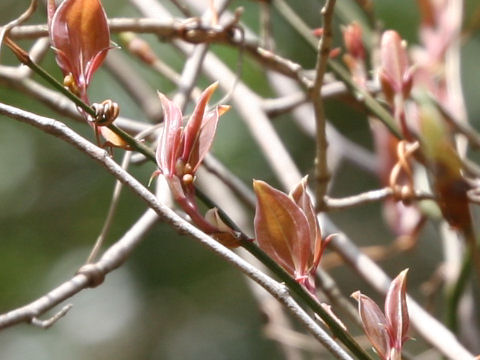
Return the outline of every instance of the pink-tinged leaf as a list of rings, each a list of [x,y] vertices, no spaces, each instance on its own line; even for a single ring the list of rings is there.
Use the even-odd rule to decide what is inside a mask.
[[[105,12],[99,0],[65,0],[56,10],[50,22],[50,35],[52,44],[57,53],[57,62],[65,75],[72,74],[76,83],[82,94],[85,92],[93,74],[103,61],[110,46],[110,36],[109,29]],[[50,14],[53,8],[53,2],[49,2],[48,13]]]
[[[309,262],[311,271],[315,271],[319,264],[322,251],[322,235],[313,204],[311,198],[307,192],[307,188],[308,176],[305,176],[297,186],[296,188],[291,191],[290,196],[301,209],[306,217],[309,225],[310,237],[309,235],[311,254]]]
[[[290,197],[262,181],[254,181],[254,188],[257,198],[257,203],[254,223],[256,238],[261,248],[266,252],[292,275],[299,279],[308,275],[309,268],[308,263],[311,252],[309,239],[310,233],[308,222],[306,217],[301,210]]]
[[[382,35],[381,44],[381,49],[380,58],[381,62],[380,79],[383,91],[389,102],[393,102],[394,95],[400,94],[404,97],[408,96],[412,86],[412,80],[411,69],[409,69],[408,57],[405,45],[398,33],[392,30],[388,30]]]
[[[293,200],[300,208],[304,213],[307,218],[311,235],[311,239],[315,239],[319,228],[318,223],[311,199],[307,192],[307,186],[308,176],[305,176],[295,188],[291,191],[289,195]]]
[[[357,22],[353,22],[347,26],[343,30],[343,39],[348,53],[355,59],[360,60],[364,60],[366,56],[362,38],[362,28]]]
[[[409,317],[406,299],[406,279],[408,269],[401,272],[392,282],[388,291],[385,302],[385,313],[393,339],[394,344],[391,346],[397,349],[401,349],[403,343],[407,338],[407,333],[409,326]]]
[[[167,97],[160,93],[158,93],[162,104],[164,115],[164,126],[162,134],[160,138],[156,153],[157,164],[161,171],[166,176],[170,176],[176,173],[177,157],[180,151],[182,136],[182,114],[180,109],[174,102],[170,101]]]
[[[192,169],[191,171],[193,175],[197,170],[206,155],[212,146],[217,127],[219,117],[229,111],[230,106],[226,105],[219,105],[214,109],[205,114],[203,118],[199,136],[195,140],[195,142],[192,146],[191,152],[186,162]]]
[[[184,131],[185,135],[184,148],[182,158],[186,164],[191,153],[194,145],[200,135],[201,130],[204,120],[205,112],[208,102],[216,88],[217,88],[219,83],[215,82],[203,91],[191,116],[186,126]]]
[[[210,149],[212,145],[213,141],[215,135],[219,117],[218,107],[206,113],[203,118],[202,125],[199,131],[199,134],[195,140],[192,146],[191,151],[187,160],[186,163],[190,164],[192,168],[192,173],[195,173],[197,169]]]
[[[365,333],[381,359],[385,360],[389,360],[390,346],[390,340],[387,321],[381,310],[375,302],[367,296],[357,291],[351,295],[358,303],[359,313]]]

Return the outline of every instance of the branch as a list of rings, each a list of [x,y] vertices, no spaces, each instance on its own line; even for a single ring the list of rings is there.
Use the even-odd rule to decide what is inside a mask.
[[[52,326],[59,320],[67,314],[68,312],[73,306],[72,304],[69,304],[65,306],[59,311],[51,317],[45,320],[41,320],[34,316],[31,320],[31,324],[37,327],[39,327],[43,329],[47,329]]]
[[[239,48],[245,49],[247,52],[264,66],[298,80],[301,83],[306,83],[312,81],[304,77],[302,66],[292,61],[261,47],[259,43],[256,39],[246,39],[240,30],[235,20],[225,25],[210,26],[191,19],[172,19],[170,14],[167,15],[168,21],[163,18],[152,18],[150,12],[146,18],[117,18],[109,19],[109,26],[112,33],[130,32],[150,34],[154,34],[164,40],[180,40],[190,44],[213,43],[227,44]],[[11,39],[31,39],[48,36],[48,30],[47,25],[26,25],[13,28],[10,33]]]
[[[159,202],[157,198],[137,180],[125,171],[103,150],[94,145],[58,121],[40,116],[0,103],[0,113],[33,126],[70,144],[87,155],[102,166],[137,195],[141,199],[164,221],[173,227],[177,232],[190,236],[237,268],[264,288],[287,308],[298,321],[303,324],[314,337],[320,342],[338,359],[352,359],[290,296],[287,288],[261,272],[234,253],[178,216],[175,212],[163,204]],[[102,282],[105,275],[122,264],[139,241],[138,228],[142,230],[141,236],[145,230],[155,223],[157,217],[149,210],[142,218],[142,222],[150,221],[150,226],[146,226],[138,222],[118,241],[108,249],[98,262],[82,267],[77,275],[39,299],[25,306],[0,316],[0,329],[22,322],[28,321],[44,312],[83,289],[88,287],[97,286]]]
[[[320,219],[325,230],[329,233],[337,233],[338,235],[332,238],[330,246],[334,248],[351,267],[379,293],[386,294],[390,283],[390,279],[381,268],[359,250],[349,238],[332,222],[325,216],[321,216]],[[411,324],[424,339],[435,347],[445,356],[453,360],[471,360],[475,357],[460,344],[453,334],[427,312],[410,297],[407,298]]]
[[[332,28],[332,23],[335,4],[336,0],[327,0],[322,10],[323,20],[323,35],[318,45],[318,49],[317,60],[315,68],[316,74],[313,86],[311,93],[316,121],[316,145],[315,168],[316,194],[316,201],[317,211],[323,211],[326,207],[324,199],[327,192],[328,184],[330,177],[327,161],[327,151],[328,143],[326,137],[326,120],[323,100],[321,96],[321,90],[333,39]]]
[[[373,115],[379,119],[389,130],[397,138],[401,139],[402,137],[395,120],[389,112],[377,101],[370,94],[355,83],[347,70],[334,59],[329,59],[328,64],[331,71],[351,90],[352,94],[356,94],[359,101],[361,101]],[[303,37],[306,42],[316,49],[317,45],[317,40],[306,23],[296,14],[284,0],[273,0],[274,5],[284,19]]]
[[[47,325],[51,325],[67,312],[64,310],[45,322],[39,321],[38,317],[62,302],[70,298],[82,290],[99,284],[107,274],[117,268],[124,263],[138,243],[141,241],[144,235],[158,220],[158,216],[152,211],[147,211],[129,230],[126,234],[108,249],[98,262],[89,265],[88,271],[80,271],[72,278],[53,289],[43,296],[36,300],[24,306],[0,315],[0,330],[24,322],[31,322],[42,327],[49,327]],[[37,119],[39,122],[32,122],[32,114],[19,112],[14,116],[21,121],[29,123],[50,133],[55,132],[57,136],[61,134],[67,129],[72,132],[62,124],[50,119],[42,118]],[[0,113],[8,115],[12,111],[4,105],[0,104]],[[20,118],[24,116],[28,117],[23,120]],[[92,143],[88,146],[93,148]]]
[[[327,209],[332,210],[338,210],[385,200],[388,197],[396,195],[395,190],[390,187],[386,187],[381,189],[369,191],[359,194],[343,198],[334,198],[326,197],[325,200]],[[412,197],[410,195],[405,199],[400,199],[398,200],[407,201],[434,200],[436,199],[432,194],[426,193],[419,191],[415,191]]]

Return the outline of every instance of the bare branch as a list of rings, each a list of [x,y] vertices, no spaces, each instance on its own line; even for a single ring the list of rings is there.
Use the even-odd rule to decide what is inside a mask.
[[[427,312],[410,297],[408,297],[408,305],[411,323],[422,337],[435,347],[445,356],[453,360],[471,360],[475,357],[460,344],[453,334]],[[359,250],[348,237],[344,234],[325,216],[321,216],[320,219],[326,231],[332,233],[339,233],[332,240],[330,244],[358,274],[380,293],[385,294],[390,283],[390,279],[381,268]]]
[[[111,32],[129,32],[154,34],[166,40],[173,40],[177,39],[185,42],[194,44],[215,43],[221,43],[245,49],[248,53],[264,66],[298,80],[301,83],[311,82],[305,78],[302,67],[298,64],[290,60],[284,58],[259,46],[258,41],[246,39],[238,29],[230,24],[223,26],[213,26],[205,25],[199,22],[188,21],[181,19],[172,19],[170,14],[166,15],[168,20],[164,18],[150,18],[151,14],[145,14],[146,18],[114,18],[109,20],[109,24]],[[29,25],[13,28],[10,35],[12,39],[19,39],[44,37],[48,36],[47,25]]]
[[[343,198],[334,198],[326,197],[325,200],[327,209],[332,210],[336,210],[348,208],[365,204],[381,201],[391,196],[395,196],[395,191],[391,187],[387,187],[378,190],[374,190],[351,196]],[[431,200],[435,199],[433,195],[424,192],[416,191],[411,197],[409,194],[408,198],[403,199],[399,199],[399,201],[410,201]]]
[[[322,10],[323,22],[323,34],[318,46],[317,62],[315,67],[316,73],[311,94],[314,109],[316,124],[316,145],[315,168],[316,195],[317,211],[323,211],[326,207],[324,199],[326,194],[330,175],[327,162],[327,150],[328,144],[326,136],[326,119],[323,100],[321,96],[321,90],[333,40],[332,27],[333,16],[336,0],[327,0]]]
[[[26,21],[32,16],[36,9],[38,4],[38,0],[31,0],[31,2],[29,6],[25,12],[23,13],[17,18],[11,21],[7,24],[0,28],[0,56],[1,54],[2,46],[5,36],[10,32],[12,28],[21,24]]]
[[[149,206],[156,214],[149,211],[118,241],[107,250],[97,263],[85,265],[89,268],[81,269],[77,275],[39,299],[25,306],[0,316],[0,329],[21,322],[28,321],[44,312],[83,289],[87,287],[99,285],[107,273],[120,266],[128,257],[138,243],[141,237],[157,220],[157,215],[164,221],[172,226],[177,232],[190,236],[234,266],[263,287],[287,308],[308,330],[321,343],[338,359],[352,359],[293,299],[284,285],[280,284],[261,272],[231,251],[181,218],[165,205],[159,202],[153,194],[134,178],[123,170],[105,151],[92,144],[58,121],[33,114],[4,104],[0,104],[0,113],[33,126],[72,145],[101,165],[131,190]]]
[[[67,314],[67,312],[74,306],[71,304],[67,304],[69,305],[64,306],[61,310],[51,317],[45,320],[41,320],[34,316],[31,320],[31,324],[37,327],[39,327],[43,329],[47,329],[53,325],[59,320]]]
[[[51,325],[65,314],[61,312],[45,322],[38,320],[38,317],[62,302],[70,298],[82,290],[97,284],[108,273],[117,268],[125,261],[136,246],[140,242],[144,235],[158,220],[158,216],[152,211],[148,211],[134,224],[126,234],[107,250],[100,260],[93,264],[90,264],[95,271],[82,271],[69,280],[56,287],[40,298],[24,306],[0,315],[0,330],[24,322],[31,322],[35,325],[39,326],[48,325],[51,320]],[[51,126],[56,127],[58,123],[50,121],[50,126],[47,122],[40,126],[47,127]],[[0,112],[4,113],[4,106],[0,104]]]

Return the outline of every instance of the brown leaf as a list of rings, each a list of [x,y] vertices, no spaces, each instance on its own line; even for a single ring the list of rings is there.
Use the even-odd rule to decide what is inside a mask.
[[[298,278],[308,276],[309,266],[309,257],[311,256],[310,241],[310,228],[306,216],[290,197],[280,191],[275,189],[263,181],[254,181],[254,189],[257,196],[257,204],[255,216],[255,230],[256,238],[261,248],[266,252],[292,275]]]
[[[383,360],[387,360],[390,352],[390,340],[388,330],[388,324],[384,314],[378,306],[372,299],[358,291],[350,295],[358,301],[359,313],[365,333],[378,354]]]
[[[385,315],[389,325],[393,339],[395,348],[400,349],[407,337],[407,333],[409,326],[409,317],[406,299],[406,293],[407,275],[408,269],[405,269],[394,279],[390,285],[385,301]]]

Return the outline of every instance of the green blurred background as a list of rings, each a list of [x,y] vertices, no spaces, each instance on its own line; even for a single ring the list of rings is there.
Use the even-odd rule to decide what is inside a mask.
[[[25,324],[0,332],[0,360],[102,359],[210,359],[274,359],[283,358],[277,345],[262,334],[263,318],[242,274],[188,238],[179,236],[163,225],[158,225],[143,241],[123,267],[109,275],[102,286],[81,293],[70,300],[74,307],[67,316],[46,332]],[[31,301],[73,275],[85,259],[101,228],[109,205],[114,179],[95,163],[65,143],[6,117],[0,117],[0,313]],[[213,152],[248,184],[253,177],[276,183],[266,164],[239,118],[232,111],[221,120]],[[417,285],[428,279],[438,264],[441,252],[435,227],[429,224],[423,232],[419,245],[414,252],[382,264],[391,275],[406,267],[412,267],[409,289],[421,300]],[[391,242],[392,236],[382,223],[380,205],[372,205],[333,214],[333,220],[361,246]],[[375,0],[378,14],[386,27],[398,30],[409,42],[415,42],[418,17],[414,0]],[[480,116],[478,59],[480,55],[479,33],[465,43],[463,51],[463,81],[470,119],[475,127]],[[331,101],[327,109],[330,120],[349,138],[371,148],[371,141],[365,116]],[[95,77],[90,93],[93,100],[112,98],[119,102],[124,116],[143,120],[144,115],[106,70],[101,69]],[[287,115],[276,120],[276,126],[304,173],[311,172],[314,144],[293,125]],[[274,33],[280,39],[279,52],[308,67],[313,67],[316,55],[278,15],[274,12]],[[376,179],[345,163],[336,175],[332,194],[345,195],[377,187]],[[57,116],[36,101],[0,84],[0,101],[34,112],[63,120],[92,140],[91,129]],[[113,243],[144,211],[144,205],[125,190],[108,242]],[[247,58],[245,62],[244,81],[262,94],[273,94],[266,84],[262,68]],[[322,1],[289,1],[312,28],[322,25],[319,13]],[[372,295],[371,290],[343,267],[331,271],[347,295],[358,288]],[[23,11],[30,1],[1,0],[0,23],[5,23]],[[108,16],[139,16],[127,0],[104,0]],[[233,1],[232,8],[244,6],[243,22],[258,30],[258,3],[251,1]],[[175,89],[161,77],[141,68],[153,88],[168,93]],[[238,56],[236,50],[214,45],[213,50],[234,67]],[[154,168],[150,163],[132,168],[132,174],[146,184]],[[180,70],[178,55],[166,44],[158,46],[164,59]],[[42,64],[52,73],[61,78],[51,51]],[[45,23],[43,4],[29,23]],[[2,64],[15,64],[15,60],[7,49],[2,49]],[[474,9],[475,0],[467,1],[467,9]],[[422,344],[408,345],[413,349]],[[350,1],[342,0],[349,7]]]

